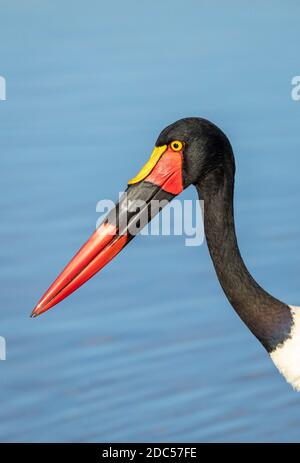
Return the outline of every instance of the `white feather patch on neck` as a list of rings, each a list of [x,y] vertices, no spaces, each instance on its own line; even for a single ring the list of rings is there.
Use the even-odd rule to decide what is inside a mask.
[[[293,324],[290,336],[285,342],[277,347],[270,355],[275,365],[283,376],[284,376],[287,382],[292,385],[295,390],[300,391],[300,307],[294,307],[290,306],[291,310],[293,319]]]

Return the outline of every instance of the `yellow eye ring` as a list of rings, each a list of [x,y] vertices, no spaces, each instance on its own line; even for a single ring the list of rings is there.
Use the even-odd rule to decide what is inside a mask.
[[[170,145],[171,149],[176,152],[178,152],[182,150],[183,148],[183,144],[182,142],[178,140],[175,140],[170,143]]]

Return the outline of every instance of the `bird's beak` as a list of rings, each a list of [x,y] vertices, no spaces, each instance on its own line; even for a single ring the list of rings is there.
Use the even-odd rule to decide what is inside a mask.
[[[183,155],[182,151],[174,152],[168,145],[155,147],[149,160],[136,177],[131,180],[125,193],[100,226],[77,253],[50,287],[33,310],[31,316],[36,317],[57,304],[77,289],[100,270],[127,245],[132,238],[154,217],[159,210],[183,190],[182,169]]]

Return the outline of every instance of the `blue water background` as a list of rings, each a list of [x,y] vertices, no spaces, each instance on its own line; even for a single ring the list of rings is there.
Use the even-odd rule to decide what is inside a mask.
[[[35,303],[93,230],[97,219],[96,201],[115,198],[145,162],[162,127],[184,116],[201,116],[212,120],[226,132],[234,147],[237,165],[235,218],[241,251],[251,272],[266,289],[289,304],[300,305],[300,181],[300,103],[291,99],[291,78],[299,74],[300,8],[297,1],[195,1],[107,1],[1,1],[0,72],[7,80],[7,101],[0,101],[0,334],[7,340],[7,360],[0,362],[0,442],[113,442],[118,441],[277,442],[300,441],[300,395],[292,391],[273,366],[264,350],[236,316],[220,289],[206,246],[186,247],[182,236],[137,237],[110,265],[69,298],[42,317],[33,320],[28,317]],[[192,187],[181,197],[195,200],[196,194]]]

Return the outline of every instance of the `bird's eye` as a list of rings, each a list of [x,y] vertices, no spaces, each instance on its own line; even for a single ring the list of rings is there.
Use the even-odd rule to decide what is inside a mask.
[[[175,140],[170,143],[170,145],[171,149],[176,152],[181,151],[183,147],[183,143],[181,141]]]

